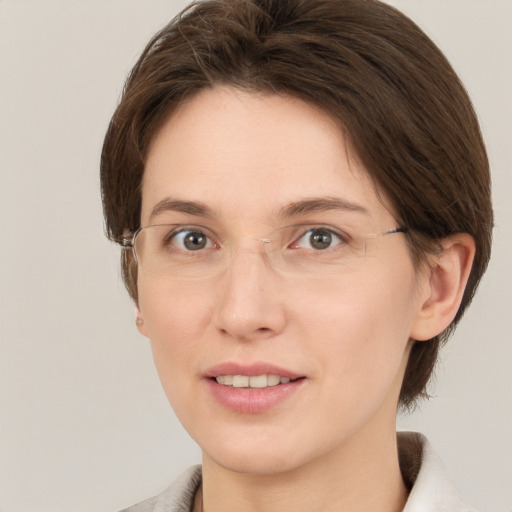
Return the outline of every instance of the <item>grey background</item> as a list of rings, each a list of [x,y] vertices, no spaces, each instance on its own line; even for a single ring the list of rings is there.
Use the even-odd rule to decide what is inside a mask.
[[[114,511],[157,492],[188,465],[199,461],[199,452],[176,421],[157,380],[148,343],[134,328],[134,311],[119,278],[117,249],[104,240],[99,190],[98,163],[103,135],[120,93],[125,76],[149,37],[184,5],[185,1],[143,0],[0,0],[0,213],[1,217],[0,286],[0,512],[66,512]],[[492,262],[475,302],[443,354],[434,387],[435,399],[410,416],[399,419],[399,427],[426,432],[437,449],[467,503],[484,512],[512,512],[512,419],[511,390],[512,338],[509,325],[512,314],[511,228],[512,62],[512,1],[505,0],[403,0],[392,2],[411,16],[443,49],[465,83],[479,113],[492,164],[497,228]]]

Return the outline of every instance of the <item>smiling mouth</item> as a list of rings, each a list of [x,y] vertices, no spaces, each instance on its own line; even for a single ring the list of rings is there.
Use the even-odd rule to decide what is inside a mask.
[[[264,374],[262,375],[253,376],[239,375],[220,375],[214,378],[217,383],[226,386],[236,388],[250,388],[263,389],[268,387],[272,387],[293,382],[300,379],[292,379],[288,377],[282,377],[278,375],[268,375]]]

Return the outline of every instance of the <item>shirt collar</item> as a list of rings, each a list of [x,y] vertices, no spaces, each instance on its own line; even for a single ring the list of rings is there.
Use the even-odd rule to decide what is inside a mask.
[[[448,474],[441,461],[426,438],[422,434],[410,432],[398,432],[398,441],[400,465],[405,483],[410,486],[410,494],[403,512],[471,512],[460,500]]]

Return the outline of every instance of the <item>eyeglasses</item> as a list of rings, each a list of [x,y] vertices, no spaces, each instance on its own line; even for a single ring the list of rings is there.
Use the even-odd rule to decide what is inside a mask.
[[[159,224],[139,228],[131,238],[121,240],[121,245],[127,249],[131,249],[140,269],[163,278],[178,279],[202,279],[211,277],[220,273],[228,267],[237,250],[241,249],[242,243],[235,244],[236,238],[262,243],[267,260],[277,272],[289,276],[312,277],[322,277],[339,274],[352,268],[363,260],[377,240],[392,234],[405,233],[407,229],[400,227],[379,233],[359,235],[349,235],[337,227],[328,225],[308,224],[297,224],[276,229],[263,238],[244,237],[220,237],[209,228],[201,225]]]

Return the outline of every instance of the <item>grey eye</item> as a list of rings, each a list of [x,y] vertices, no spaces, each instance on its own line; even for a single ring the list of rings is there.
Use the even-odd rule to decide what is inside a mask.
[[[332,234],[326,230],[314,230],[310,235],[310,243],[313,248],[320,250],[326,249],[331,246],[332,240]]]
[[[206,234],[200,231],[196,230],[184,230],[179,232],[172,237],[172,243],[180,249],[188,251],[196,251],[204,249],[212,246],[212,242]]]
[[[312,249],[318,251],[320,251],[328,249],[343,242],[342,238],[333,231],[326,228],[316,228],[308,230],[296,243],[294,247],[301,248]]]

